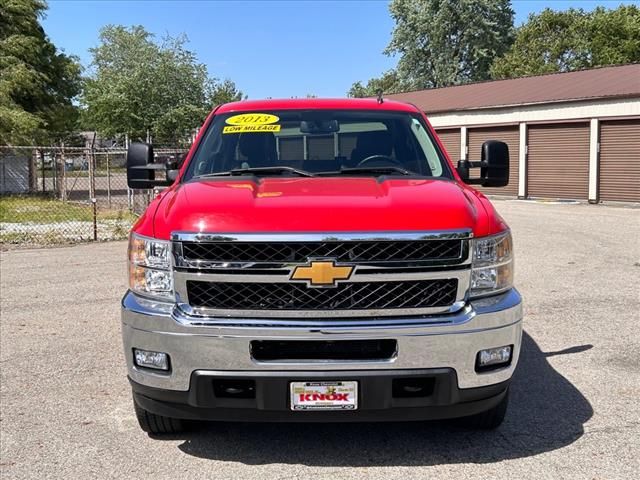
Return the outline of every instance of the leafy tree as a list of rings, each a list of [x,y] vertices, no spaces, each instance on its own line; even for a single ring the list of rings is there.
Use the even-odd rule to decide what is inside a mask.
[[[492,73],[495,78],[508,78],[556,72],[563,72],[607,65],[636,62],[640,61],[640,8],[634,5],[627,5],[611,10],[600,7],[591,12],[586,12],[581,9],[571,9],[563,11],[544,10],[540,13],[530,15],[527,22],[518,29],[515,42],[503,58],[497,59],[492,68]]]
[[[391,55],[396,54],[400,56],[397,69],[398,78],[404,89],[422,89],[448,86],[490,78],[490,68],[494,60],[504,54],[513,42],[514,32],[513,22],[514,14],[509,0],[392,0],[389,9],[395,23],[391,41],[384,53]]]
[[[396,70],[389,70],[380,77],[370,79],[365,86],[359,81],[353,83],[348,93],[349,97],[357,98],[370,97],[376,96],[381,91],[385,94],[396,93],[402,91],[403,89]]]
[[[42,143],[60,140],[68,135],[74,128],[78,113],[72,100],[81,92],[81,69],[77,59],[59,52],[47,37],[39,22],[46,9],[46,3],[41,0],[3,0],[0,6],[0,140],[1,144]]]
[[[202,121],[214,103],[242,98],[242,94],[231,81],[227,80],[219,84],[208,76],[206,66],[198,62],[194,54],[185,48],[186,37],[166,37],[159,43],[141,26],[126,27],[109,25],[100,31],[100,46],[91,49],[93,74],[87,82],[83,98],[86,108],[86,121],[94,125],[103,136],[126,134],[133,138],[151,138],[163,142],[175,142],[186,138]]]
[[[598,7],[591,13],[588,27],[590,34],[591,66],[596,66],[640,62],[640,7],[636,5],[626,5],[613,10]]]
[[[210,101],[211,105],[218,105],[248,98],[239,90],[238,90],[234,82],[229,79],[226,79],[221,82],[214,81]]]

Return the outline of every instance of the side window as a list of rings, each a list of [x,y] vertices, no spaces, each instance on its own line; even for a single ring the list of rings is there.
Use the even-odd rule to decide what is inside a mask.
[[[344,134],[339,134],[339,156],[350,158],[352,152],[356,147],[357,138],[357,134],[353,133],[346,133]]]
[[[334,137],[333,135],[324,135],[320,136],[307,136],[308,160],[332,160],[335,158]]]
[[[281,161],[299,161],[303,159],[304,155],[304,146],[302,136],[296,137],[281,137],[278,139],[279,149],[279,157]]]
[[[437,177],[443,175],[443,168],[436,149],[427,132],[419,121],[418,119],[412,118],[412,130],[415,135],[418,142],[425,153],[426,157],[431,173],[431,175]]]

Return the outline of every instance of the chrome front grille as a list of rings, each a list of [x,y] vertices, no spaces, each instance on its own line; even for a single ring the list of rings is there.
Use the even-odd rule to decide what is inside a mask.
[[[398,281],[343,283],[334,288],[309,288],[305,285],[293,283],[231,283],[196,281],[187,281],[187,291],[190,304],[195,307],[235,310],[267,310],[271,311],[292,310],[328,311],[337,309],[342,310],[385,310],[389,309],[447,307],[455,302],[457,290],[457,278],[443,280]]]
[[[332,258],[339,262],[379,262],[402,261],[453,260],[459,259],[462,253],[462,240],[452,239],[451,240],[405,241],[364,241],[342,242],[337,241],[315,242],[288,242],[276,243],[254,242],[219,242],[211,243],[183,242],[182,253],[185,261],[206,261],[224,263],[242,262],[275,263],[305,262],[310,258]]]
[[[174,279],[178,306],[187,314],[200,317],[259,319],[263,317],[310,319],[331,319],[345,317],[415,315],[452,312],[464,307],[470,279],[469,231],[449,232],[418,232],[346,234],[252,234],[224,235],[177,233],[172,236],[175,268]],[[350,276],[329,286],[297,281],[293,272],[316,262],[353,267]]]

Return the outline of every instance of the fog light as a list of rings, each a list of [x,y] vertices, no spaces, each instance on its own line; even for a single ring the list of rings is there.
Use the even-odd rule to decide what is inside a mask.
[[[166,353],[160,352],[142,350],[138,349],[134,349],[134,361],[137,367],[149,368],[168,371],[169,369],[169,357]]]
[[[476,362],[476,372],[490,370],[507,366],[511,363],[513,345],[505,346],[478,351]]]

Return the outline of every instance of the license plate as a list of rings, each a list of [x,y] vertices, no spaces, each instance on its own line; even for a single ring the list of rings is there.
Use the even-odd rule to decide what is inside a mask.
[[[334,381],[332,382],[292,382],[290,385],[291,409],[297,411],[320,410],[356,410],[358,406],[357,389],[357,381]]]

